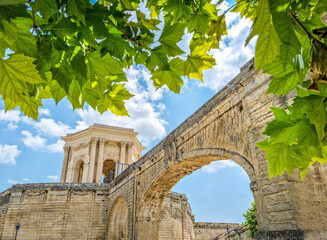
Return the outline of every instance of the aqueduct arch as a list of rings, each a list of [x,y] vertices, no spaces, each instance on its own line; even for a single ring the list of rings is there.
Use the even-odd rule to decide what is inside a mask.
[[[171,189],[179,180],[204,166],[209,164],[214,161],[230,159],[242,167],[246,172],[252,182],[256,181],[256,178],[253,166],[246,158],[239,154],[225,149],[217,148],[200,148],[198,149],[194,149],[184,153],[175,161],[170,164],[169,168],[167,168],[157,176],[143,197],[137,213],[138,218],[137,225],[137,239],[158,239],[159,224],[160,218],[160,212],[161,206],[166,196]],[[147,227],[153,231],[144,231]]]
[[[259,233],[257,239],[263,240],[270,239],[318,240],[327,239],[327,165],[314,164],[308,171],[306,178],[302,181],[297,171],[270,179],[268,172],[268,165],[264,152],[257,148],[255,143],[263,139],[262,132],[273,117],[270,107],[286,107],[293,99],[292,93],[283,97],[266,95],[271,76],[254,71],[254,62],[252,60],[241,69],[241,73],[145,155],[140,158],[143,147],[136,138],[134,130],[96,124],[83,131],[63,137],[66,143],[61,179],[61,183],[54,186],[50,184],[35,184],[17,185],[0,195],[0,206],[8,210],[5,214],[0,216],[0,230],[4,239],[12,239],[15,233],[14,227],[18,220],[21,224],[20,234],[37,233],[38,238],[47,239],[51,236],[61,240],[77,234],[82,234],[84,239],[105,239],[109,234],[117,238],[140,240],[158,240],[158,211],[167,192],[180,179],[212,161],[222,159],[232,159],[246,171],[251,181],[250,188],[256,201],[258,212]],[[103,164],[106,159],[114,159],[122,165],[121,172],[108,184],[100,184]],[[42,227],[38,226],[32,221],[47,222],[39,219],[51,215],[50,221],[54,221],[53,213],[42,214],[52,202],[61,207],[63,211],[56,211],[58,221],[47,227],[52,231],[42,231]],[[82,183],[74,183],[74,174],[77,170],[75,164],[79,160],[84,161]],[[70,219],[83,219],[83,234],[79,231],[71,232],[72,223]],[[37,207],[38,211],[36,218],[31,214]],[[75,205],[81,206],[76,212]],[[6,203],[1,206],[1,201]],[[95,223],[99,228],[94,228]]]

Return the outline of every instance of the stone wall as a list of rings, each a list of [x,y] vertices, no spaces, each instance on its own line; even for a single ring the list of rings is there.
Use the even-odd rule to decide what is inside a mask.
[[[111,215],[116,209],[116,213],[124,212],[130,215],[133,211],[133,188],[128,185],[132,182],[127,178],[116,186],[115,190],[123,194],[117,194],[112,191],[112,184],[78,183],[27,184],[14,186],[10,189],[0,194],[0,240],[6,240],[13,239],[15,235],[15,226],[19,221],[20,227],[18,234],[18,238],[29,239],[107,239],[109,235],[111,239],[131,239],[130,233],[133,232],[133,226],[128,220],[127,216],[109,219]],[[213,228],[216,235],[222,229],[226,229],[226,226],[232,227],[236,224],[223,224],[201,223],[195,224],[199,228],[198,232],[202,231],[200,239],[194,233],[194,221],[189,203],[187,197],[183,194],[173,192],[169,192],[162,204],[160,213],[159,234],[159,239],[164,240],[211,239],[211,231]],[[125,209],[121,209],[124,205],[116,203],[126,202]],[[121,223],[116,221],[125,221]],[[114,228],[109,231],[110,227]]]
[[[192,214],[191,208],[188,202],[186,195],[174,192],[169,192],[164,201],[162,205],[160,213],[159,232],[159,240],[170,240],[172,239],[176,240],[180,240],[195,239],[193,224],[194,224]]]
[[[1,205],[0,210],[5,210],[6,214],[1,214],[0,221],[0,232],[2,232],[2,240],[10,240],[14,238],[15,232],[15,227],[18,221],[20,224],[20,228],[18,232],[18,238],[29,239],[104,239],[107,231],[108,212],[107,208],[108,190],[107,185],[91,184],[29,184],[27,185],[15,185],[10,191],[10,197],[9,202]]]
[[[196,240],[216,240],[218,236],[226,233],[227,232],[227,228],[231,230],[235,228],[239,227],[239,224],[227,223],[214,223],[200,222],[196,222],[194,225],[194,231]]]
[[[3,192],[0,196],[0,239],[2,239],[3,231],[6,217],[8,209],[10,196],[10,191],[6,190],[8,191]]]

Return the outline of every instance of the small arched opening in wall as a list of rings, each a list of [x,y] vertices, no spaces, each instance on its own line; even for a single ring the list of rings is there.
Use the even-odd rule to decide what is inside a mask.
[[[73,182],[81,182],[83,181],[84,167],[84,162],[83,160],[79,160],[75,163],[74,172]]]
[[[255,182],[256,178],[252,164],[243,156],[235,152],[219,148],[203,148],[201,149],[196,149],[186,152],[176,161],[172,161],[168,163],[169,167],[166,168],[155,177],[151,185],[143,196],[137,212],[136,231],[135,235],[137,239],[159,239],[159,232],[161,220],[160,219],[160,211],[165,198],[173,186],[177,184],[182,178],[203,167],[215,161],[230,159],[244,169],[244,171],[248,176],[251,182]],[[181,233],[181,239],[194,239],[193,233],[184,224],[192,224],[189,219],[184,219],[187,220],[181,223],[185,226],[182,226],[183,230]]]
[[[108,240],[127,240],[128,238],[128,205],[126,199],[123,197],[118,197],[118,198],[113,205],[110,213],[109,220],[109,225]]]
[[[113,160],[108,159],[103,162],[102,174],[103,176],[103,182],[108,183],[112,181],[115,177],[115,172],[116,162]]]

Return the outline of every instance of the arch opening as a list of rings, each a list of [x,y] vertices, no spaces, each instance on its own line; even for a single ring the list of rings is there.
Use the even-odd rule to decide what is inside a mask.
[[[103,180],[104,183],[109,183],[114,180],[116,174],[115,169],[116,171],[116,165],[115,161],[107,159],[107,160],[104,161],[103,164],[102,170]]]
[[[109,219],[109,227],[108,240],[127,240],[128,238],[128,205],[126,199],[122,197],[119,197],[115,202],[112,207],[112,208]]]
[[[158,239],[159,235],[160,212],[163,202],[171,188],[179,182],[182,178],[207,165],[214,161],[230,159],[237,164],[242,167],[252,183],[256,179],[253,166],[246,158],[239,154],[225,149],[217,148],[203,148],[201,149],[197,149],[186,152],[181,155],[178,160],[169,162],[167,168],[156,176],[144,195],[138,209],[137,216],[138,216],[137,227],[137,232],[140,236],[137,239]],[[144,229],[149,229],[150,227],[153,231],[144,231]]]
[[[78,160],[75,165],[74,169],[73,182],[79,182],[79,183],[83,181],[84,169],[84,161],[82,160]]]

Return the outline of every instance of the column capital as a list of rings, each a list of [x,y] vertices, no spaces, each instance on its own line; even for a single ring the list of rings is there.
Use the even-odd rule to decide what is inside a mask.
[[[120,144],[121,147],[126,147],[128,143],[129,142],[123,141],[121,141]]]
[[[99,139],[99,138],[94,137],[92,138],[91,138],[90,142],[92,145],[97,143]]]
[[[131,147],[135,145],[134,142],[129,142],[127,143],[129,148],[130,147]]]
[[[64,146],[63,148],[65,153],[69,153],[67,152],[69,151],[71,147],[69,146]]]
[[[104,145],[108,140],[104,138],[100,138],[99,141],[100,144],[103,145]]]

